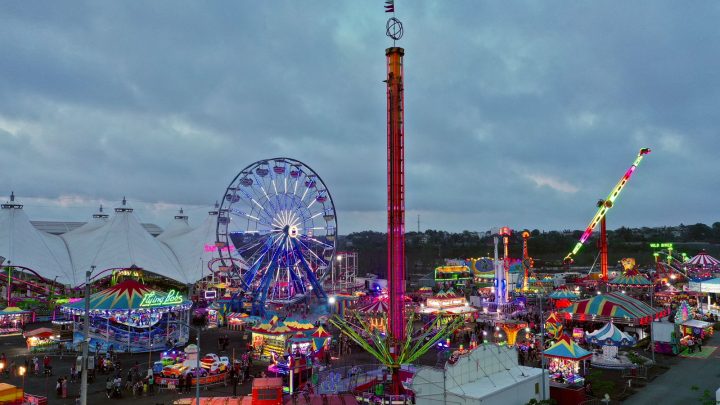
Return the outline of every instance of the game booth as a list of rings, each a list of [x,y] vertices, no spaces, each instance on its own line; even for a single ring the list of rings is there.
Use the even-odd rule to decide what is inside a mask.
[[[30,322],[34,322],[35,318],[35,315],[33,311],[29,311],[23,310],[17,307],[8,307],[0,311],[0,336],[15,335],[20,334],[22,330],[22,326]]]
[[[164,349],[187,344],[190,329],[186,326],[189,322],[192,303],[175,290],[164,292],[154,290],[132,279],[128,279],[112,287],[91,295],[89,299],[90,313],[90,351],[144,352]],[[85,312],[85,299],[62,306],[61,310],[72,318],[74,334],[73,343],[77,345],[83,341],[83,316]]]
[[[584,383],[585,360],[592,358],[592,353],[579,346],[569,335],[563,334],[557,342],[543,352],[543,355],[549,360],[548,365],[548,369],[550,373],[550,395],[560,403],[575,404],[585,400]],[[581,361],[583,364],[582,371],[580,365]]]
[[[695,338],[706,339],[714,335],[713,324],[699,319],[694,307],[690,306],[686,301],[682,301],[679,305],[675,314],[674,321],[680,332],[680,337],[679,342],[681,347],[687,347],[690,338]]]

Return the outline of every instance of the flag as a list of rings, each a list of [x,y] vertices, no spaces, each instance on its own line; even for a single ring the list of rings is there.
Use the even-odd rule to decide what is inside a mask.
[[[394,0],[387,0],[384,7],[386,13],[390,12],[394,13]]]

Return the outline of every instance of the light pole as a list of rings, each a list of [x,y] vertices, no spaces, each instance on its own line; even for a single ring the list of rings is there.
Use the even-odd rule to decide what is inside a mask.
[[[191,329],[195,330],[196,334],[197,356],[196,360],[196,372],[195,370],[196,376],[196,404],[200,404],[200,356],[201,352],[200,345],[200,336],[201,328],[195,327],[181,321],[174,321],[179,324],[187,327]]]
[[[540,317],[540,328],[541,332],[540,337],[541,347],[540,351],[541,363],[541,371],[542,393],[542,399],[544,400],[546,399],[545,392],[545,370],[544,343],[545,325],[542,306],[543,302],[543,297],[542,292],[538,292],[539,301]]]
[[[334,293],[335,291],[335,267],[334,265],[331,274],[331,283],[333,290]],[[337,261],[337,265],[338,267],[342,265],[341,264],[343,257],[342,255],[339,255],[336,257]]]
[[[81,391],[80,390],[81,405],[87,405],[87,400],[88,386],[87,382],[88,368],[88,360],[87,362],[89,347],[89,312],[90,302],[89,287],[90,277],[95,269],[95,265],[91,265],[91,270],[86,272],[84,291],[85,310],[84,317],[82,352]]]

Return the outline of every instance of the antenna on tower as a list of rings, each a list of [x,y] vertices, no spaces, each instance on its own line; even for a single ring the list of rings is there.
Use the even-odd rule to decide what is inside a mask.
[[[389,18],[386,24],[386,35],[393,39],[393,47],[395,47],[395,42],[403,37],[403,26],[399,19],[395,18],[395,0],[386,0],[384,8],[386,13],[391,13],[394,15],[390,18]]]

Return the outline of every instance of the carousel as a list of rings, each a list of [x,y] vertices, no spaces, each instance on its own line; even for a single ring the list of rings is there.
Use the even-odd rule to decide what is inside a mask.
[[[634,366],[633,362],[626,356],[619,352],[619,348],[624,347],[631,347],[637,343],[635,338],[625,333],[616,327],[612,322],[609,322],[601,328],[591,333],[585,333],[585,340],[591,344],[601,347],[602,353],[594,353],[590,363],[595,367],[611,369],[630,368]]]
[[[134,280],[126,280],[112,287],[91,295],[89,299],[90,328],[89,333],[91,351],[146,352],[184,345],[188,340],[191,302],[175,289],[165,292],[156,291]],[[61,311],[70,316],[73,322],[73,344],[80,344],[83,339],[83,318],[85,311],[85,299],[80,301],[61,306]]]

